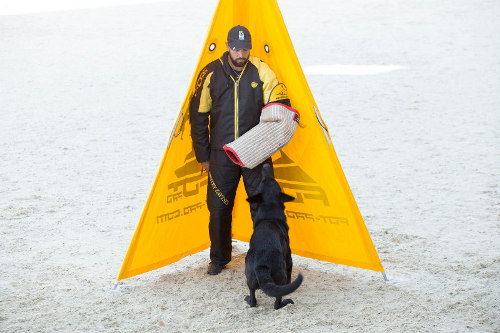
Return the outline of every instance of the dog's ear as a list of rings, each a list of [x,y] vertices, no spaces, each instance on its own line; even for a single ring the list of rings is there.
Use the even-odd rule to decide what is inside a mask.
[[[247,198],[246,200],[250,203],[262,203],[263,201],[262,195],[260,193],[258,194],[257,194],[253,196]]]
[[[280,193],[280,198],[282,203],[287,202],[289,202],[295,200],[295,198],[291,196],[284,193]]]

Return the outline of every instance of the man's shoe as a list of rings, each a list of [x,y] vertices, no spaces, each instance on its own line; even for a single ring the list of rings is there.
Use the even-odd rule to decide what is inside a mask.
[[[220,273],[224,267],[225,266],[221,265],[211,262],[208,266],[207,274],[212,275],[216,275]]]

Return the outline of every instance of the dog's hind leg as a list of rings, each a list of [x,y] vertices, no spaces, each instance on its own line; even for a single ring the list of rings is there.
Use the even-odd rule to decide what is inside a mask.
[[[288,304],[294,304],[293,300],[289,299],[284,299],[283,301],[281,296],[276,298],[274,306],[275,311],[276,310],[281,308],[287,305]]]
[[[255,289],[249,289],[250,291],[250,296],[246,296],[245,299],[245,300],[250,306],[251,307],[255,307],[256,305]]]

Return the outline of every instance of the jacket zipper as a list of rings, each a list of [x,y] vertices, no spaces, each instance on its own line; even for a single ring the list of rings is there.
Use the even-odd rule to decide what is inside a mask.
[[[242,71],[239,76],[237,81],[230,75],[231,79],[235,82],[234,89],[234,111],[235,113],[234,118],[234,122],[235,140],[238,139],[239,135],[239,83],[247,64],[246,63]]]
[[[239,77],[237,82],[236,80],[234,86],[235,87],[234,96],[234,133],[235,141],[239,136],[238,130],[239,116],[238,104],[239,98],[238,94],[239,90]]]

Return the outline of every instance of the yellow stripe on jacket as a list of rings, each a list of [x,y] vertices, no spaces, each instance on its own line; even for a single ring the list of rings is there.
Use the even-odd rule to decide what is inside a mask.
[[[210,83],[211,77],[213,73],[214,72],[210,72],[206,78],[201,92],[200,101],[199,105],[198,112],[203,113],[209,112],[211,110],[212,106],[212,100],[210,95],[210,91],[208,87]]]
[[[271,68],[267,64],[256,57],[250,55],[249,60],[258,70],[259,76],[263,84],[263,90],[264,104],[271,103],[280,100],[288,99],[286,87],[284,84],[279,82],[275,74]]]

